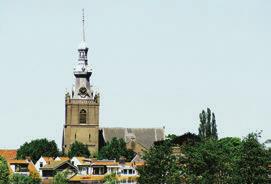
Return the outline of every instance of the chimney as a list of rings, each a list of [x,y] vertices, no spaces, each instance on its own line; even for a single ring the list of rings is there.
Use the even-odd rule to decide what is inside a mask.
[[[119,163],[121,164],[125,164],[126,160],[126,158],[122,156],[119,158]]]

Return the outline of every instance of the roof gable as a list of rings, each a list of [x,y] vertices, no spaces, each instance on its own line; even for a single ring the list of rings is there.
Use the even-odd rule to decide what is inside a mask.
[[[160,140],[164,140],[165,135],[164,133],[164,129],[162,128],[102,128],[103,137],[106,143],[110,141],[115,137],[120,139],[121,137],[127,143],[133,140],[138,143],[142,145],[144,148],[149,149],[154,143],[155,142]]]
[[[67,167],[67,168],[69,167],[75,170],[77,170],[75,166],[74,166],[70,163],[67,161],[53,161],[49,164],[48,164],[41,168],[41,170],[55,170],[61,167]]]

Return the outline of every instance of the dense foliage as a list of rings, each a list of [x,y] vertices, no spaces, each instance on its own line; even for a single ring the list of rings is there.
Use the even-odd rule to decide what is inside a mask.
[[[117,183],[116,174],[114,173],[109,174],[105,175],[104,179],[103,183],[104,181],[104,184],[116,184]]]
[[[139,182],[149,184],[153,183],[162,184],[180,183],[193,184],[225,184],[229,183],[234,184],[254,184],[258,183],[265,184],[271,183],[269,176],[270,172],[267,165],[271,163],[271,151],[266,149],[258,140],[259,134],[250,134],[242,140],[240,138],[232,137],[228,137],[217,140],[212,138],[199,140],[197,137],[190,133],[187,133],[181,136],[175,136],[171,135],[166,141],[161,141],[153,146],[150,150],[145,153],[144,158],[146,162],[145,166],[139,169],[140,177]],[[174,154],[170,151],[176,147],[180,149],[180,154]]]
[[[170,140],[166,140],[150,148],[150,150],[146,152],[145,153],[143,157],[146,163],[144,167],[138,168],[138,171],[140,175],[139,182],[141,184],[154,184],[152,183],[161,184],[179,184],[180,182],[180,169],[178,165],[177,158],[177,157],[172,154],[171,148],[172,144],[171,144]]]
[[[237,138],[225,138],[218,141],[213,139],[208,139],[197,144],[192,146],[190,145],[185,145],[183,148],[183,152],[184,156],[180,157],[180,161],[183,171],[183,175],[187,183],[200,183],[204,184],[215,183],[234,183],[235,180],[234,175],[236,172],[236,162],[240,156],[239,153],[241,141]]]
[[[90,157],[90,153],[86,144],[85,146],[83,143],[76,141],[71,145],[71,146],[68,152],[68,156],[71,158],[75,156],[80,156],[88,158]]]
[[[59,172],[54,176],[53,180],[53,184],[68,184],[67,173],[66,171],[62,172]]]
[[[20,174],[13,174],[9,176],[9,184],[40,184],[40,181],[42,180],[35,178],[30,177],[32,176],[28,176]]]
[[[199,132],[199,136],[202,138],[209,138],[218,139],[217,128],[215,116],[215,114],[211,112],[211,111],[208,107],[206,113],[204,110],[200,113],[199,117],[200,119]]]
[[[30,157],[34,163],[42,156],[56,157],[59,153],[57,146],[54,140],[53,141],[49,141],[46,139],[35,139],[37,140],[33,140],[29,143],[27,142],[22,145],[17,151],[17,158],[20,159],[25,159],[26,157]]]
[[[115,160],[113,159],[119,160],[121,156],[122,157],[125,157],[129,162],[135,155],[135,154],[132,150],[128,150],[126,147],[126,144],[124,140],[122,139],[113,138],[110,142],[106,143],[106,145],[100,149],[98,157],[100,159],[106,159]]]
[[[0,184],[4,184],[8,183],[9,169],[6,161],[5,158],[4,159],[1,155],[0,158]]]
[[[267,176],[270,174],[270,169],[268,168],[268,164],[271,164],[271,156],[269,151],[265,149],[264,145],[260,144],[258,141],[259,134],[251,133],[242,141],[242,145],[240,150],[241,154],[240,159],[238,162],[238,174],[240,177],[240,183],[249,183],[247,184],[259,183],[263,184],[267,183],[271,183],[271,179]]]

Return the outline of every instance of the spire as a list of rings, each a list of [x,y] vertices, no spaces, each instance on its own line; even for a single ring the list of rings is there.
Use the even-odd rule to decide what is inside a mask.
[[[87,45],[85,41],[85,20],[84,9],[82,9],[82,40],[80,44],[78,49],[84,50],[87,49]]]
[[[88,55],[88,48],[85,41],[85,22],[84,9],[82,9],[82,39],[78,49],[78,55],[79,53],[78,61],[74,68],[75,84],[72,91],[72,98],[77,99],[93,99],[93,92],[91,88],[90,82],[90,78],[92,74],[92,70],[88,62],[87,53]]]
[[[82,30],[83,38],[83,42],[85,42],[85,24],[84,26],[85,22],[84,11],[84,9],[82,9]]]

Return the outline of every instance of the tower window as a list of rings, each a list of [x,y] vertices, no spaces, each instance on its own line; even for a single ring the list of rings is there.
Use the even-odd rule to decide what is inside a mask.
[[[86,110],[82,109],[80,112],[80,124],[86,124],[86,113],[87,115]]]

